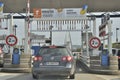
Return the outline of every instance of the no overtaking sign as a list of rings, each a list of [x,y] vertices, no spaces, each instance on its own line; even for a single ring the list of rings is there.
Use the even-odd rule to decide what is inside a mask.
[[[11,34],[10,36],[9,34],[6,38],[6,44],[10,45],[8,46],[13,46],[17,44],[17,40],[18,41],[16,36]]]
[[[89,42],[90,47],[93,48],[99,48],[101,44],[101,43],[100,39],[96,37],[92,37]]]

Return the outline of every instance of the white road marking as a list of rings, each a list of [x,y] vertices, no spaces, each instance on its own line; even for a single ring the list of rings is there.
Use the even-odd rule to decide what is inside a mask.
[[[120,80],[120,76],[118,75],[97,75],[95,76],[100,77],[106,80],[115,80],[119,78]]]
[[[22,74],[20,73],[0,73],[0,80],[6,80],[10,78],[16,77],[17,76]]]

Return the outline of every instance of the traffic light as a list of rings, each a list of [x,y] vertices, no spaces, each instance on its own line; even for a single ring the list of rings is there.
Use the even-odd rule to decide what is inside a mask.
[[[51,40],[49,39],[44,41],[46,42],[44,43],[51,43]]]
[[[99,50],[103,50],[103,43],[101,43],[101,47],[100,45]]]

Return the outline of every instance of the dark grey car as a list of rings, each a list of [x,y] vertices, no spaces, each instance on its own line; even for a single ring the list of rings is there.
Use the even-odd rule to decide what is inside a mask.
[[[0,67],[3,67],[4,62],[3,61],[3,53],[0,53]]]
[[[43,75],[56,75],[65,76],[69,76],[70,79],[74,79],[75,76],[76,62],[72,54],[72,52],[65,47],[63,46],[43,46],[45,47],[41,47],[39,52],[34,58],[32,72],[33,78],[38,78],[38,76]]]

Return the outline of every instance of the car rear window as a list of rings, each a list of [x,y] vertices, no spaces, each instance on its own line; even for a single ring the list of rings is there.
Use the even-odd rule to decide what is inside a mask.
[[[45,47],[47,48],[41,48],[39,52],[39,55],[42,56],[48,55],[51,56],[65,56],[70,55],[67,49],[65,48],[60,47],[62,48],[49,48]]]

